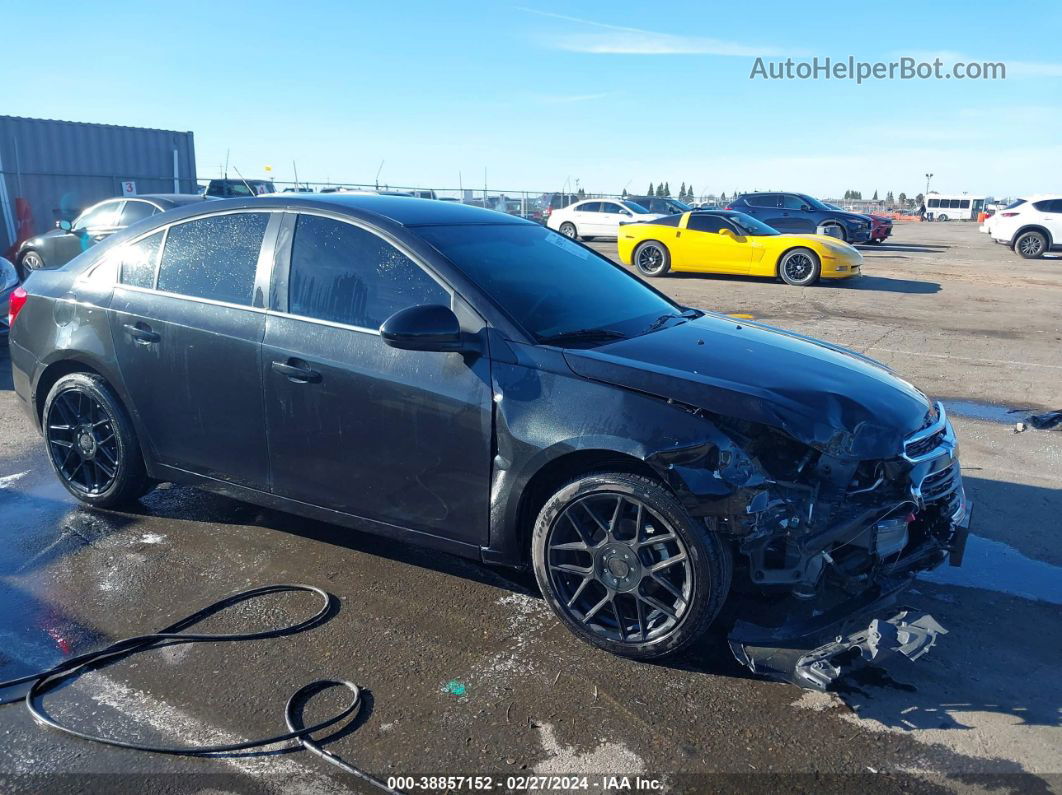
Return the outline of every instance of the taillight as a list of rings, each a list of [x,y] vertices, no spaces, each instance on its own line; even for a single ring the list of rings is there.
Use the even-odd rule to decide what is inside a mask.
[[[727,205],[724,209],[728,211],[734,210],[733,209],[732,205]]]
[[[1001,215],[1003,217],[1011,217],[1019,215],[1019,213],[1017,212],[1002,212]]]
[[[28,294],[22,286],[18,286],[11,294],[9,298],[8,326],[13,326],[15,319],[26,302],[28,298]]]

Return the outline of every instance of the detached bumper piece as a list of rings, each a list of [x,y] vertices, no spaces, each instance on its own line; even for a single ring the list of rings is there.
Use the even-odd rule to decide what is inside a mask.
[[[737,660],[755,673],[806,688],[824,690],[849,667],[860,660],[877,661],[899,654],[911,660],[917,660],[935,644],[937,637],[948,632],[930,614],[903,609],[888,618],[857,619],[851,618],[829,624],[829,613],[799,625],[787,624],[774,629],[738,620],[729,636],[730,647]]]

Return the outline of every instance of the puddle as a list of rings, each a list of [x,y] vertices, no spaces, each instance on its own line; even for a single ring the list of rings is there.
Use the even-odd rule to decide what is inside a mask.
[[[918,579],[936,584],[975,588],[994,591],[1033,600],[1062,605],[1062,567],[1029,558],[1006,544],[974,535],[969,535],[962,566],[957,568],[946,565],[932,571],[921,574]]]
[[[1013,424],[1018,421],[1024,420],[1030,413],[1035,413],[1034,409],[1020,408],[1011,408],[973,401],[958,400],[954,401],[943,401],[947,414],[1005,424]]]

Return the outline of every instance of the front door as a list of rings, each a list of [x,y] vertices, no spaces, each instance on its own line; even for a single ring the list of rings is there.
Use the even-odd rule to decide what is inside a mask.
[[[675,247],[676,265],[694,270],[740,274],[749,273],[751,260],[751,245],[747,236],[740,234],[723,217],[712,214],[692,212],[687,215],[686,227],[678,230],[682,242]],[[723,229],[729,230],[731,235],[721,234]]]
[[[118,250],[122,259],[119,277],[111,302],[112,337],[125,386],[159,463],[260,490],[268,490],[268,465],[260,360],[265,319],[264,306],[253,307],[252,295],[269,213],[248,212],[211,216],[180,223]]]
[[[333,510],[476,545],[487,543],[491,454],[492,397],[488,358],[451,353],[405,351],[386,346],[377,329],[394,312],[418,304],[451,304],[451,294],[408,255],[369,229],[341,220],[313,214],[289,215],[285,223],[291,252],[280,252],[273,309],[267,320],[262,362],[274,493]]]

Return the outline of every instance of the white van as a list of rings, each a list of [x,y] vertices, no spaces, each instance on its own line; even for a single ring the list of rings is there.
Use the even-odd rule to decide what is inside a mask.
[[[987,202],[992,198],[984,195],[930,193],[925,197],[926,213],[937,221],[960,220],[976,220],[979,213],[983,211]]]

